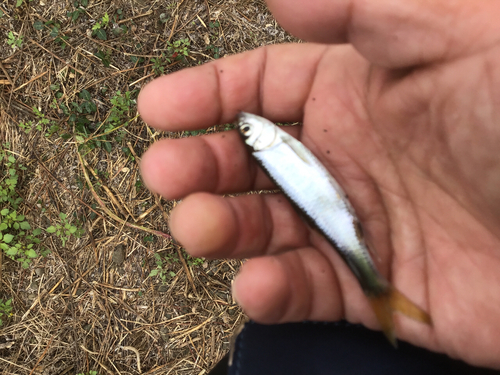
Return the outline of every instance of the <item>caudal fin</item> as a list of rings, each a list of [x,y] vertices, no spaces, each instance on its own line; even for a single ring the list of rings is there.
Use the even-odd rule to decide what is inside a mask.
[[[369,300],[378,320],[385,335],[394,347],[397,347],[397,343],[393,318],[393,312],[398,311],[412,319],[432,326],[432,321],[429,314],[416,305],[400,292],[393,287],[390,287],[387,292],[375,297],[369,297]]]

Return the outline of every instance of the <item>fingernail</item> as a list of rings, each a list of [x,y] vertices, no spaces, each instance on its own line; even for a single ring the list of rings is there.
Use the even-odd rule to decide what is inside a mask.
[[[238,295],[239,294],[237,286],[238,280],[239,279],[243,269],[245,268],[243,266],[241,269],[240,267],[240,272],[236,275],[232,282],[231,289],[232,293],[232,297],[235,303],[239,305],[241,304],[237,301],[239,300]]]

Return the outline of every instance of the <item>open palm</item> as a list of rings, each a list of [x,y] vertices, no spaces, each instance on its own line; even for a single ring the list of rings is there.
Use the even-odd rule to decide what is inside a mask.
[[[363,225],[369,245],[376,253],[380,269],[397,288],[432,315],[432,328],[397,315],[397,333],[399,338],[480,365],[500,368],[500,33],[495,19],[500,7],[496,2],[465,1],[447,5],[432,2],[350,1],[293,1],[273,0],[268,3],[284,26],[300,37],[324,43],[349,41],[351,45],[302,44],[267,47],[160,78],[145,87],[139,98],[140,115],[151,125],[164,130],[198,129],[233,121],[240,109],[282,122],[302,121],[303,126],[290,128],[290,132],[311,149],[345,189]],[[377,329],[376,319],[353,275],[322,237],[303,223],[282,195],[245,195],[223,199],[222,194],[274,188],[253,161],[235,131],[205,136],[157,142],[143,157],[142,172],[148,188],[170,199],[188,197],[173,211],[170,223],[173,235],[195,256],[250,258],[234,283],[234,295],[250,317],[261,322],[349,319]]]

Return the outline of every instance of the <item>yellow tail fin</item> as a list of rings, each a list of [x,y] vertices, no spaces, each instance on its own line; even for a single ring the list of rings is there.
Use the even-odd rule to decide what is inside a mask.
[[[387,292],[375,297],[369,297],[369,300],[378,320],[385,335],[394,347],[397,347],[396,337],[394,324],[392,315],[394,311],[398,311],[412,319],[432,326],[432,321],[429,315],[400,292],[393,287],[390,287]]]

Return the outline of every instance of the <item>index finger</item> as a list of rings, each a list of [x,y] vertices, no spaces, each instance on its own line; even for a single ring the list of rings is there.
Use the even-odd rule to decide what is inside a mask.
[[[145,122],[158,129],[170,131],[201,129],[233,121],[240,110],[262,115],[274,121],[302,121],[303,110],[314,78],[316,67],[326,49],[325,45],[307,44],[286,44],[269,46],[252,51],[217,60],[204,65],[184,70],[155,79],[143,88],[138,99],[138,109]]]

